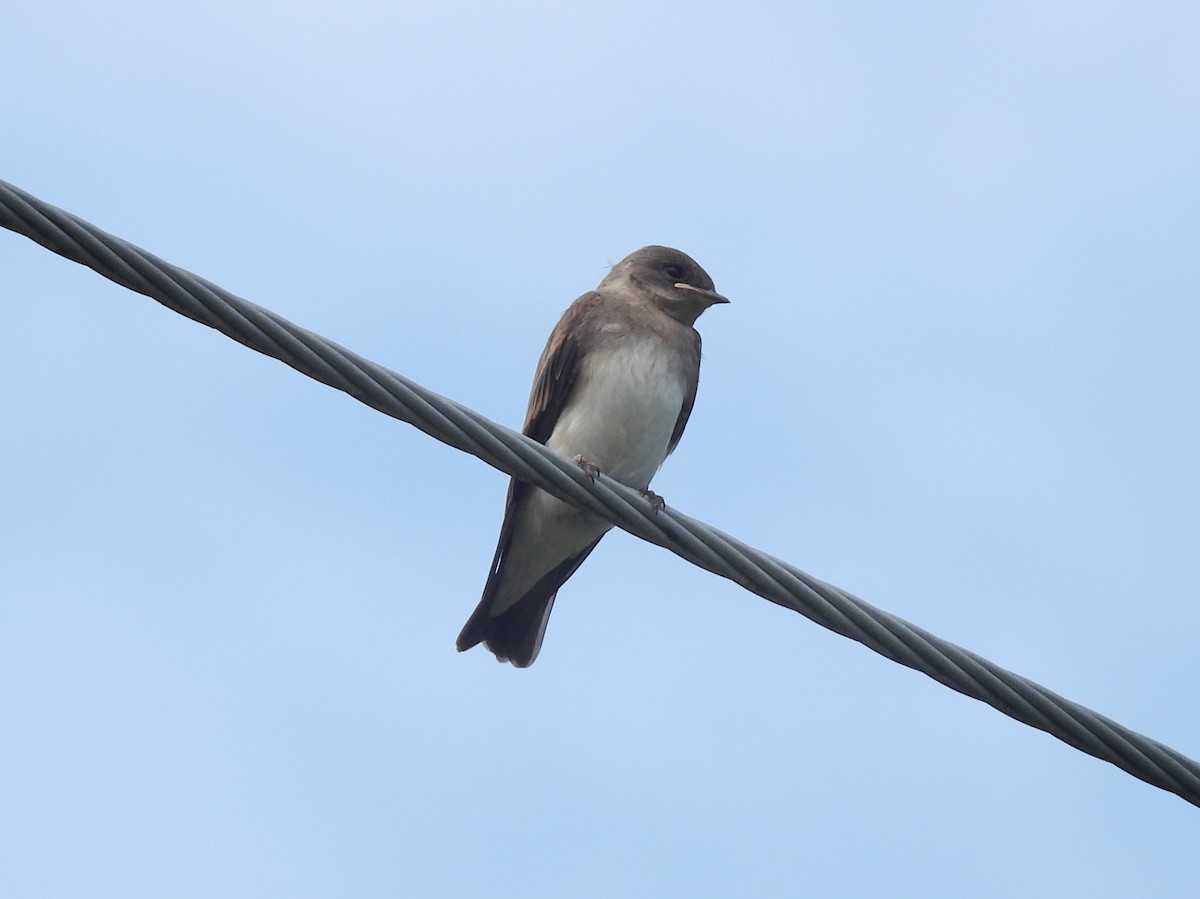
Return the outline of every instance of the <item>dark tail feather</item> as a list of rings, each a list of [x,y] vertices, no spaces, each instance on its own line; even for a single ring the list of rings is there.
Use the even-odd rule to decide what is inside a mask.
[[[537,656],[553,604],[554,595],[538,600],[531,592],[502,614],[492,617],[481,604],[458,636],[457,649],[462,652],[482,642],[501,662],[509,662],[519,668],[529,667]]]
[[[565,560],[549,572],[524,596],[501,614],[493,616],[490,611],[494,590],[491,578],[481,601],[458,636],[456,647],[461,652],[481,643],[501,662],[508,662],[521,669],[532,664],[539,652],[557,591],[599,543],[598,539],[576,555]]]

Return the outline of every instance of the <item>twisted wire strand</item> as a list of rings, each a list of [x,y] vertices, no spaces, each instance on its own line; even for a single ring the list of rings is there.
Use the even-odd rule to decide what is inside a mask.
[[[1200,764],[1182,754],[858,598],[671,508],[655,511],[641,494],[601,474],[592,481],[574,462],[525,437],[356,354],[32,196],[0,180],[0,224],[161,304],[353,397],[499,469],[608,520],[636,536],[669,549],[686,560],[902,664],[1160,788],[1200,807]]]

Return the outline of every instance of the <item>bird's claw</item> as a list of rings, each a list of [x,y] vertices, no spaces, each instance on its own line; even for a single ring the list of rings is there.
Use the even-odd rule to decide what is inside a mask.
[[[651,515],[655,515],[661,510],[665,508],[665,500],[660,496],[654,492],[646,489],[642,494],[651,506]]]
[[[594,484],[596,477],[601,473],[597,465],[587,460],[582,454],[578,454],[574,456],[573,460],[583,471]]]

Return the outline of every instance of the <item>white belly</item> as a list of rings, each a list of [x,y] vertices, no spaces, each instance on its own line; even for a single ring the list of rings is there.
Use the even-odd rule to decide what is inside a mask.
[[[667,455],[669,441],[683,404],[685,385],[677,367],[668,363],[661,345],[655,340],[628,341],[613,351],[594,354],[585,359],[570,404],[563,411],[546,445],[566,456],[581,455],[607,475],[638,490],[644,490]]]
[[[636,489],[644,490],[665,458],[671,434],[683,404],[685,383],[678,369],[665,361],[659,343],[642,339],[585,359],[568,406],[563,410],[546,446],[568,457],[580,455],[598,467],[601,472]],[[577,554],[612,527],[609,522],[582,511],[539,490],[533,490],[517,515],[512,536],[512,551],[506,559],[493,606],[493,614],[499,614],[521,598],[545,574],[565,559]]]

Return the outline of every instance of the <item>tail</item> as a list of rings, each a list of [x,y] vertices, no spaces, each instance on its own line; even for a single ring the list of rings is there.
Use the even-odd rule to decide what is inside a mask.
[[[498,616],[491,616],[485,603],[480,603],[457,638],[456,648],[461,652],[481,643],[501,662],[508,662],[521,669],[532,664],[539,652],[554,600],[554,594],[538,602],[532,595],[528,595]]]
[[[481,643],[501,662],[508,662],[519,668],[529,667],[538,655],[558,589],[578,568],[599,542],[598,538],[581,552],[565,560],[541,578],[523,597],[499,614],[493,615],[491,610],[498,580],[494,573],[489,579],[480,602],[461,631],[455,644],[460,653]]]

